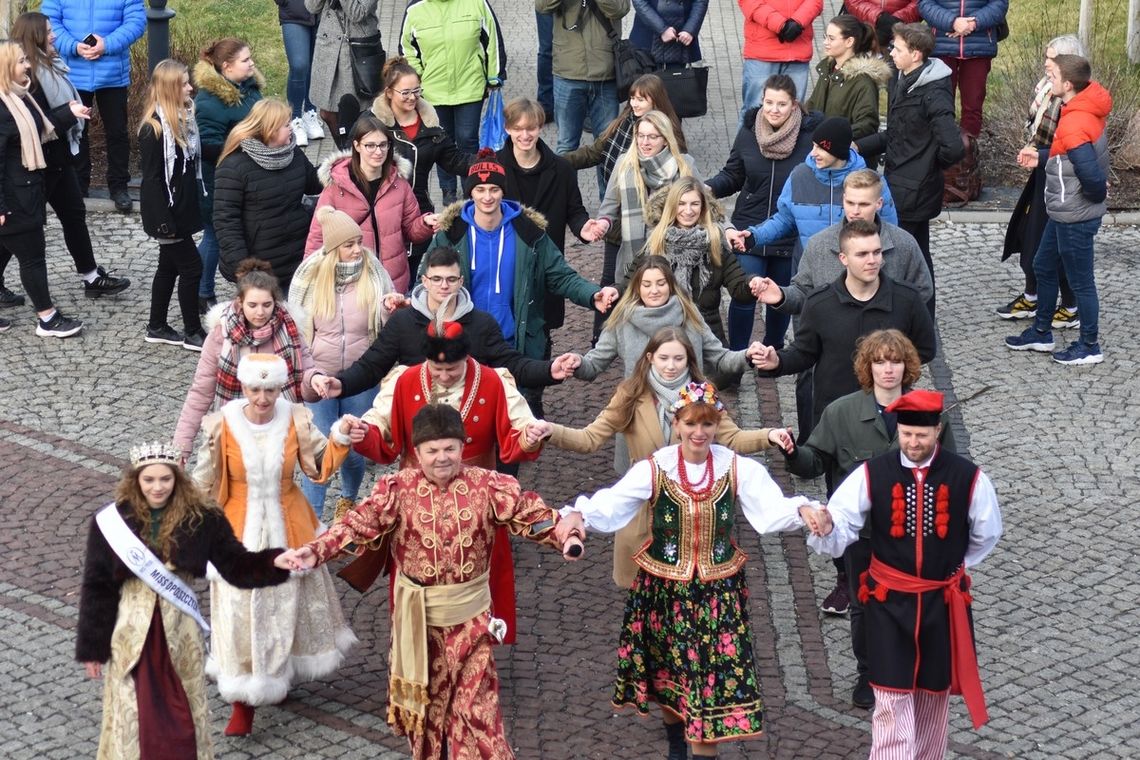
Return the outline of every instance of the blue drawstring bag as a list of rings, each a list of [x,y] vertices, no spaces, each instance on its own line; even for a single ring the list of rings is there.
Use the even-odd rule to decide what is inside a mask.
[[[505,120],[501,87],[495,87],[490,90],[480,127],[480,145],[496,151],[500,150],[504,145],[507,135],[505,128]]]

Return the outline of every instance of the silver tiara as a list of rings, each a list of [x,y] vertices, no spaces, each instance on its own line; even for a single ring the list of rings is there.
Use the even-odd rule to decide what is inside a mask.
[[[129,452],[129,456],[132,468],[136,469],[143,466],[153,464],[167,464],[175,466],[181,466],[181,452],[179,448],[170,443],[151,442],[132,447]]]

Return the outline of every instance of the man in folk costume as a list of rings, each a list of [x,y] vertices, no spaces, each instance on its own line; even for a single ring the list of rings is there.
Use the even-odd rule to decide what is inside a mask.
[[[872,458],[850,474],[834,493],[826,509],[835,527],[828,535],[807,538],[815,550],[838,557],[856,539],[866,520],[870,520],[872,557],[869,571],[862,573],[859,594],[866,620],[870,678],[875,697],[870,760],[893,758],[933,759],[945,756],[948,738],[948,695],[962,693],[976,729],[988,720],[973,641],[969,568],[988,556],[1002,533],[1001,515],[992,482],[975,464],[938,446],[943,406],[942,393],[917,389],[900,397],[885,409],[897,415],[899,449]]]
[[[301,570],[312,568],[344,552],[360,553],[367,544],[388,538],[396,570],[389,672],[389,722],[396,732],[408,736],[414,760],[445,758],[452,760],[510,760],[515,757],[505,737],[498,695],[498,679],[492,652],[490,571],[497,527],[553,547],[560,547],[553,530],[561,518],[534,492],[523,492],[515,478],[463,462],[471,433],[454,407],[434,402],[419,409],[412,422],[413,465],[379,479],[370,496],[348,512],[315,541],[279,557],[279,565]]]
[[[417,456],[413,441],[413,420],[418,410],[431,403],[442,403],[458,410],[466,433],[462,450],[463,463],[495,470],[496,452],[504,463],[534,460],[540,452],[542,444],[528,445],[524,434],[527,426],[536,421],[508,373],[482,365],[469,356],[469,343],[460,323],[437,319],[426,328],[424,352],[428,360],[411,367],[396,367],[384,380],[371,409],[359,420],[346,418],[353,429],[354,450],[385,465],[398,460],[402,467],[416,467]],[[515,586],[509,538],[505,528],[499,528],[491,557],[492,611],[506,625],[502,643],[515,644]],[[369,585],[379,572],[385,551],[356,562],[346,577],[355,585]]]

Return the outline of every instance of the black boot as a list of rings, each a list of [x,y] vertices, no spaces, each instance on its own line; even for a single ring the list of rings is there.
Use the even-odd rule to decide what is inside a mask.
[[[665,724],[668,743],[668,751],[667,760],[688,760],[688,745],[685,739],[685,727],[683,722]]]

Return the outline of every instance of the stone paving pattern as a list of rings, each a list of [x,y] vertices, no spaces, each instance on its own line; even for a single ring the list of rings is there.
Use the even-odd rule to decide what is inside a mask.
[[[1020,287],[1020,271],[999,261],[1004,223],[942,224],[933,229],[943,350],[922,381],[962,398],[990,385],[990,390],[957,409],[955,425],[970,454],[993,478],[1004,508],[1007,533],[995,552],[974,574],[979,656],[993,720],[975,733],[959,699],[952,700],[951,758],[1139,758],[1136,556],[1140,556],[1140,530],[1130,518],[1138,483],[1137,332],[1124,326],[1125,287],[1140,265],[1135,227],[1107,226],[1096,240],[1105,364],[1087,368],[1061,368],[1044,356],[1009,353],[1000,340],[1016,328],[991,314]],[[72,659],[82,553],[89,515],[109,499],[123,455],[134,441],[169,438],[198,355],[142,341],[156,252],[134,217],[91,212],[89,220],[101,263],[133,278],[135,285],[119,299],[84,300],[54,220],[48,226],[50,278],[58,305],[87,321],[83,335],[63,342],[36,338],[29,309],[4,310],[17,324],[0,339],[0,547],[0,616],[5,644],[0,660],[6,696],[0,707],[0,757],[12,759],[91,757],[97,745],[101,691]],[[520,758],[661,758],[665,747],[659,721],[615,713],[608,701],[624,595],[610,581],[610,540],[591,537],[586,561],[568,565],[549,551],[516,541],[520,643],[497,651],[508,735]],[[821,617],[817,607],[835,579],[829,560],[808,553],[799,534],[758,538],[742,521],[738,538],[748,555],[756,654],[767,708],[766,735],[752,742],[723,745],[725,758],[840,758],[866,756],[870,716],[847,702],[853,674],[845,619]],[[362,595],[343,587],[342,605],[362,643],[333,679],[298,685],[284,704],[258,710],[254,737],[223,738],[227,706],[212,698],[216,751],[224,758],[399,758],[407,746],[385,726],[387,617],[383,591]],[[685,123],[700,168],[713,173],[725,156],[739,104],[739,18],[734,3],[713,4],[700,41],[715,66],[710,83],[710,116]],[[586,457],[553,450],[522,470],[522,481],[557,505],[613,482],[612,450]],[[744,427],[795,422],[791,381],[749,380],[727,400]],[[526,2],[499,0],[497,5],[512,55],[507,96],[532,91],[533,19]],[[592,384],[570,381],[546,394],[550,417],[574,425],[587,424],[603,406],[621,374],[616,366]],[[556,334],[556,350],[583,350],[588,344],[590,315],[571,306],[567,327]],[[573,245],[567,257],[588,278],[600,274],[600,247]],[[767,463],[787,489],[820,495],[822,483],[793,481],[775,458]],[[389,11],[382,30],[393,41],[400,15]],[[584,195],[591,206],[593,172],[581,172]],[[328,138],[309,148],[313,157],[332,148]]]

